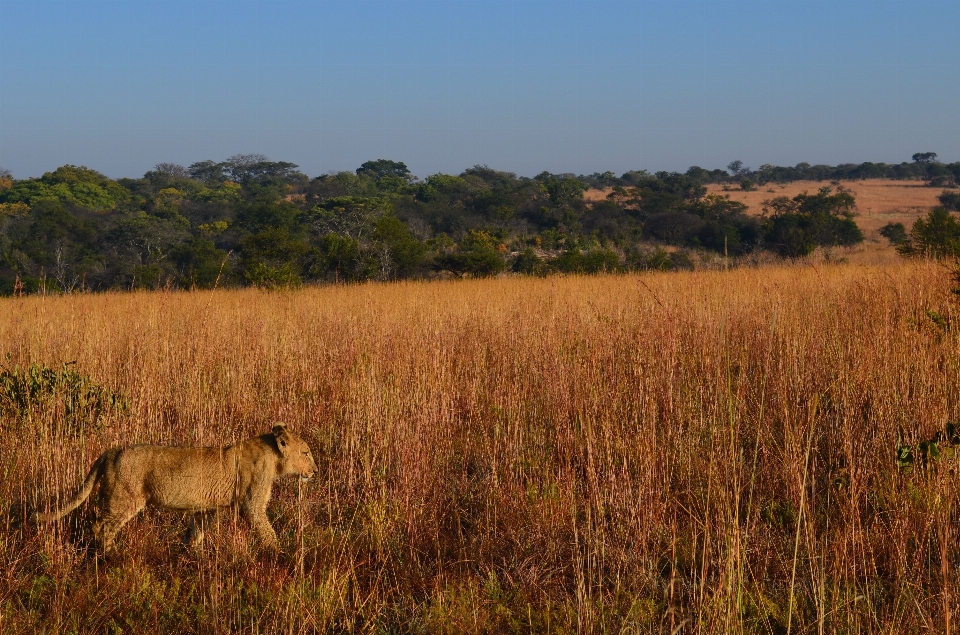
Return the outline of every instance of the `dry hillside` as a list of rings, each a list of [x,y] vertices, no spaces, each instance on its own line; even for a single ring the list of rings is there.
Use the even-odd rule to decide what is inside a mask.
[[[882,240],[876,230],[889,222],[902,222],[908,229],[917,218],[939,204],[937,197],[944,190],[927,186],[921,181],[899,181],[883,179],[840,182],[840,186],[846,188],[857,197],[857,222],[868,240]],[[820,188],[826,186],[837,187],[828,182],[800,181],[786,184],[767,184],[752,191],[742,191],[737,186],[707,185],[708,193],[724,195],[733,200],[745,203],[748,207],[748,213],[761,214],[764,200],[779,196],[792,197],[804,191],[814,193]],[[610,189],[600,190],[590,190],[584,194],[587,200],[600,200],[610,193]]]

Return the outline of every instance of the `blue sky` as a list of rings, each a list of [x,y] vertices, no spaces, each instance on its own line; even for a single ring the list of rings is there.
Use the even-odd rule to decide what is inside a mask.
[[[405,161],[415,174],[455,173],[478,163],[531,176],[541,171],[587,173],[605,170],[715,168],[739,158],[747,165],[909,160],[913,152],[934,151],[945,161],[960,161],[960,1],[946,1],[643,1],[482,0],[344,2],[79,0],[0,1],[0,164],[19,178],[38,175],[66,163],[88,165],[113,177],[141,175],[158,162],[188,163],[254,152],[297,163],[310,176],[380,158]]]

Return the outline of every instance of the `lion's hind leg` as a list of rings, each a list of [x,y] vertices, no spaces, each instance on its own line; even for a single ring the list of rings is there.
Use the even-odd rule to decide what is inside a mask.
[[[115,504],[106,506],[101,510],[98,520],[94,523],[93,532],[96,546],[104,553],[110,552],[113,548],[116,536],[122,527],[139,513],[145,506],[145,501],[125,501],[129,504],[119,506]]]
[[[188,529],[184,537],[184,543],[193,549],[197,549],[201,547],[205,536],[205,531],[211,527],[217,518],[217,509],[200,512],[196,512],[192,515]]]

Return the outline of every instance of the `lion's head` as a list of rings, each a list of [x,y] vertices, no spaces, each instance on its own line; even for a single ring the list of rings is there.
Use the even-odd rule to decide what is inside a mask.
[[[272,432],[276,440],[277,447],[282,457],[278,476],[298,476],[304,480],[313,478],[318,470],[315,460],[307,443],[297,434],[287,429],[285,424],[279,422],[273,427]]]

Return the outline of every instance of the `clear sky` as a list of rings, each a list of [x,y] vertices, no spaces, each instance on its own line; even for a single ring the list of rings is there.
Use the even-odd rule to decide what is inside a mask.
[[[747,165],[910,160],[914,152],[934,151],[946,162],[960,159],[960,0],[650,1],[473,0],[290,1],[0,0],[0,164],[19,178],[37,176],[62,164],[88,165],[113,177],[139,176],[159,162],[189,163],[241,153],[258,153],[299,164],[310,177],[332,170],[354,169],[368,159],[386,158],[406,162],[414,174],[455,173],[478,163],[531,176],[542,171],[588,173],[607,170],[717,168],[739,158]]]

